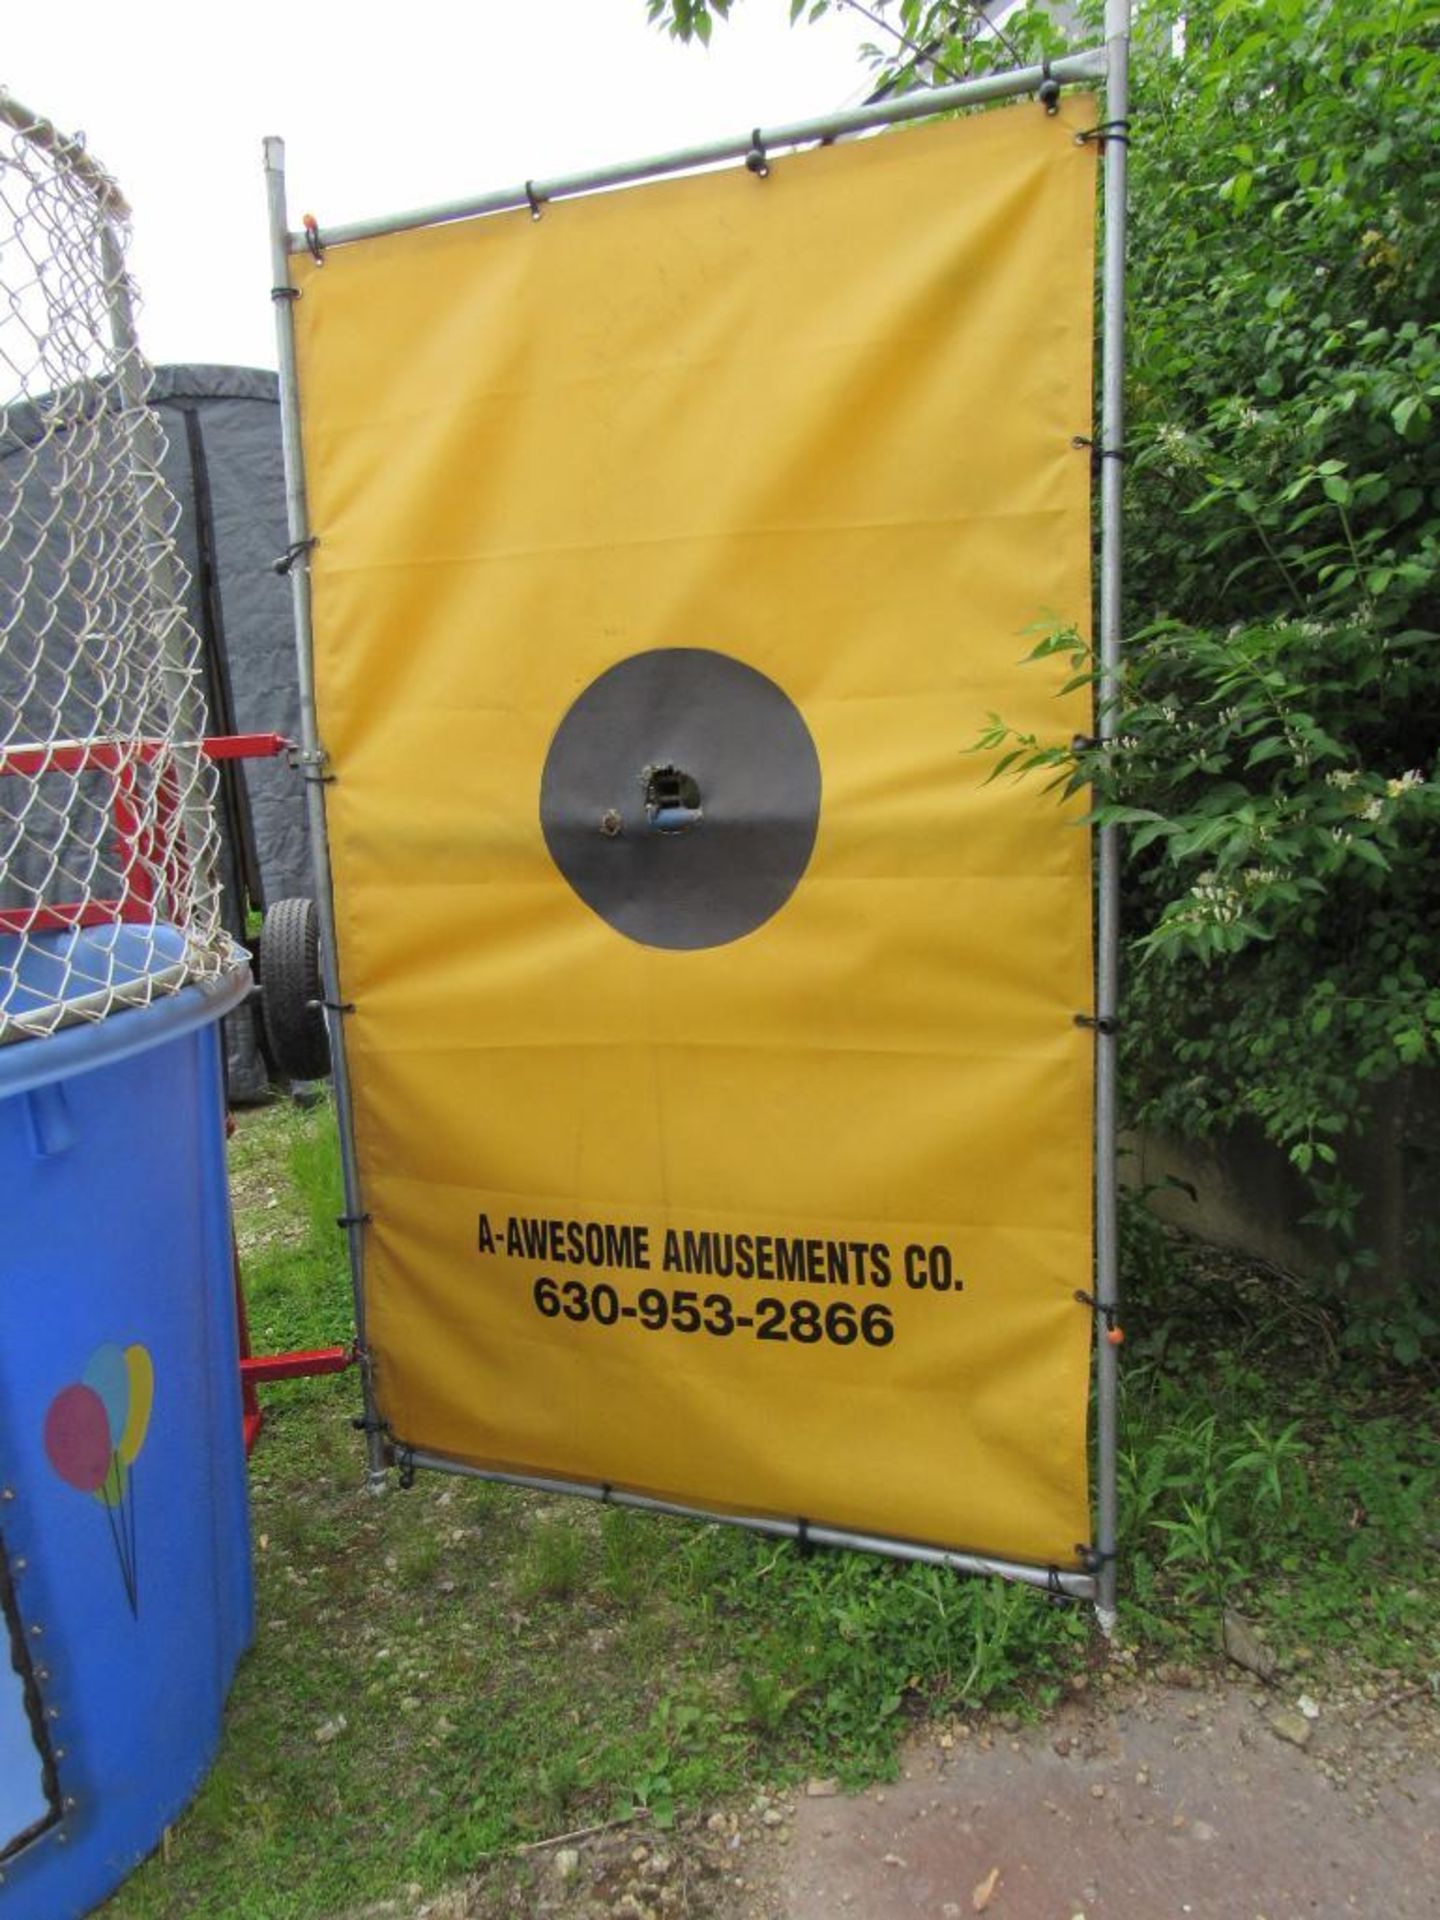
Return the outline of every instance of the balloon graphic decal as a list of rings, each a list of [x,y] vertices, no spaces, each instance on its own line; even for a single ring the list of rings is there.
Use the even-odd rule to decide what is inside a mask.
[[[80,1381],[62,1388],[52,1401],[44,1422],[44,1446],[53,1471],[76,1492],[93,1495],[104,1508],[130,1612],[138,1618],[137,1537],[133,1469],[147,1436],[154,1395],[154,1370],[149,1352],[139,1344],[123,1348],[107,1342],[96,1348],[84,1367]]]
[[[127,1417],[129,1395],[128,1376],[124,1353],[117,1345],[107,1343],[98,1347],[90,1357],[81,1375],[82,1383],[98,1395],[105,1408],[113,1450],[117,1445]]]
[[[64,1388],[50,1405],[45,1422],[45,1445],[52,1467],[67,1484],[81,1493],[93,1493],[99,1488],[107,1472],[112,1453],[108,1420],[103,1402],[88,1385],[76,1384]]]
[[[118,1443],[119,1458],[126,1467],[131,1466],[143,1446],[147,1434],[154,1393],[154,1369],[149,1353],[142,1345],[131,1345],[124,1354],[129,1386],[129,1405],[127,1418]]]

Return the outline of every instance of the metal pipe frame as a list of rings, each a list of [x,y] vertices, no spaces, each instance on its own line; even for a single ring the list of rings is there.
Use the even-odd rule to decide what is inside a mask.
[[[701,144],[662,155],[546,180],[535,180],[477,197],[324,228],[322,236],[325,247],[522,208],[743,159],[757,149],[768,155],[780,149],[820,143],[996,100],[1034,93],[1048,79],[1065,85],[1105,78],[1106,50],[1095,47],[1055,61],[1047,67],[1030,67],[989,74],[940,88],[924,89],[813,119]],[[306,243],[303,233],[289,235],[290,251],[299,251]]]
[[[933,1547],[911,1541],[776,1517],[721,1512],[675,1503],[596,1483],[526,1475],[482,1468],[441,1453],[406,1448],[404,1458],[406,1465],[547,1493],[578,1497],[655,1514],[723,1524],[777,1538],[794,1540],[818,1547],[845,1549],[908,1562],[942,1566],[956,1572],[984,1574],[1026,1584],[1073,1599],[1093,1600],[1097,1581],[1088,1573]]]
[[[130,209],[118,186],[101,165],[88,153],[81,140],[63,134],[45,117],[29,109],[0,86],[0,121],[44,151],[81,181],[107,215],[122,222],[130,217]]]
[[[1117,1186],[1118,1050],[1121,846],[1115,826],[1099,828],[1097,854],[1096,1039],[1095,1081],[1096,1333],[1097,1616],[1103,1631],[1112,1631],[1116,1620],[1117,1564],[1118,1347],[1107,1338],[1119,1307]],[[1123,563],[1122,530],[1128,139],[1129,94],[1130,0],[1106,0],[1106,122],[1123,137],[1106,139],[1104,150],[1104,244],[1101,347],[1100,516],[1101,526],[1097,737],[1107,752],[1114,746],[1121,667]]]
[[[484,1470],[438,1453],[406,1449],[407,1464],[553,1493],[564,1493],[673,1516],[706,1519],[771,1535],[1001,1577],[1094,1602],[1102,1629],[1114,1628],[1116,1595],[1117,1350],[1103,1335],[1118,1308],[1116,1023],[1119,975],[1119,847],[1114,828],[1103,828],[1097,846],[1095,1150],[1096,1370],[1096,1572],[1068,1571],[775,1518],[715,1513],[588,1483]],[[325,247],[512,210],[738,160],[749,154],[820,143],[996,100],[1034,94],[1045,83],[1105,82],[1108,122],[1128,118],[1130,0],[1107,0],[1105,44],[1040,67],[1020,68],[881,101],[836,114],[631,162],[324,230]],[[1113,742],[1120,661],[1122,561],[1121,532],[1127,143],[1110,138],[1104,148],[1105,211],[1101,367],[1101,539],[1097,737]],[[308,543],[288,255],[308,246],[305,235],[287,231],[281,140],[266,141],[290,543],[300,556],[292,571],[306,761],[316,767],[323,758],[315,732]],[[340,1015],[328,1012],[363,1380],[371,1485],[384,1484],[384,1458],[364,1337],[360,1187],[353,1142],[351,1101]],[[327,999],[339,1003],[330,869],[321,788],[312,783],[309,796]]]
[[[283,141],[272,136],[264,141],[286,494],[287,535],[293,557],[289,570],[296,639],[298,688],[301,714],[300,770],[306,782],[307,813],[313,859],[322,976],[342,1167],[346,1236],[352,1285],[366,1443],[367,1483],[373,1493],[383,1492],[387,1484],[385,1447],[376,1409],[366,1327],[364,1284],[364,1211],[354,1137],[352,1096],[345,1040],[323,779],[324,753],[319,740],[315,701],[309,556],[310,538],[301,435],[292,291],[290,282]]]

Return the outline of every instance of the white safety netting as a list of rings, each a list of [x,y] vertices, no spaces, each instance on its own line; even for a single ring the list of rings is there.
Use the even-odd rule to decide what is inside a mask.
[[[178,510],[161,477],[162,431],[145,402],[151,374],[134,341],[133,292],[124,261],[128,214],[118,190],[77,141],[67,140],[0,90],[0,1043],[45,1035],[149,1000],[232,966],[235,953],[220,923],[214,769],[206,754],[201,646],[183,611],[184,574],[171,538]]]

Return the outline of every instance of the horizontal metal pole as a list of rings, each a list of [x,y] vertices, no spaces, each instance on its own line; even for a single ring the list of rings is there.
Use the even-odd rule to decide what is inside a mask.
[[[349,1348],[337,1346],[311,1350],[294,1350],[276,1354],[243,1356],[239,1364],[242,1381],[253,1385],[333,1374],[346,1371],[355,1363],[355,1355]]]
[[[151,764],[161,759],[173,743],[159,737],[133,737],[99,736],[83,740],[60,740],[0,748],[0,777],[14,775],[33,777],[51,773],[73,774],[84,771],[104,771],[118,774],[135,765]],[[218,761],[278,756],[292,743],[275,732],[202,737],[198,742],[201,753],[209,760]]]
[[[1033,93],[1048,79],[1064,84],[1102,80],[1106,70],[1106,50],[1097,47],[1053,61],[1048,68],[1035,66],[994,73],[942,87],[919,90],[806,121],[703,144],[663,155],[548,180],[537,180],[470,199],[324,228],[321,235],[327,247],[501,212],[739,160],[759,146],[765,153],[835,139],[991,101]],[[308,244],[303,234],[288,234],[289,251],[300,252]]]
[[[943,1566],[953,1571],[994,1576],[1064,1594],[1075,1599],[1094,1600],[1097,1585],[1092,1575],[922,1545],[912,1542],[778,1518],[724,1513],[673,1503],[598,1484],[524,1475],[482,1468],[439,1453],[404,1448],[403,1457],[410,1465],[545,1493],[578,1497],[651,1513],[734,1526],[776,1538],[803,1539],[814,1546],[852,1550],[904,1561]]]

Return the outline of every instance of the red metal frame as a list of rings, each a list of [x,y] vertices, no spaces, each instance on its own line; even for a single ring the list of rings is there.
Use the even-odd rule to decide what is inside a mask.
[[[251,1353],[247,1313],[237,1245],[234,1252],[234,1283],[240,1358],[239,1366],[242,1400],[242,1421],[245,1453],[249,1456],[257,1441],[264,1425],[264,1412],[257,1393],[258,1386],[274,1381],[333,1374],[347,1370],[355,1361],[353,1350],[338,1346],[312,1350],[296,1350],[274,1355],[256,1356]]]
[[[232,1268],[238,1340],[244,1450],[248,1458],[259,1438],[265,1420],[257,1391],[258,1386],[275,1381],[332,1374],[346,1370],[356,1361],[353,1349],[338,1346],[257,1356],[251,1350],[247,1307],[244,1294],[238,1244],[232,1232]],[[233,1116],[226,1115],[226,1137],[232,1137],[237,1127]]]
[[[88,740],[64,741],[0,748],[0,776],[15,774],[30,778],[48,772],[77,772],[93,770],[120,772],[128,765],[152,763],[168,750],[168,743],[157,738],[120,741],[96,737]],[[204,737],[200,744],[205,757],[218,762],[249,758],[276,757],[293,743],[276,732]]]
[[[0,776],[39,777],[49,773],[103,772],[113,776],[112,809],[124,888],[121,898],[0,911],[0,934],[55,930],[127,921],[150,921],[163,914],[182,877],[183,847],[175,843],[173,831],[179,797],[171,764],[163,765],[157,783],[155,818],[148,829],[135,799],[135,768],[168,759],[168,743],[157,739],[127,741],[94,739],[0,748]],[[336,1373],[354,1364],[354,1354],[342,1346],[261,1356],[252,1355],[238,1250],[232,1238],[234,1290],[239,1344],[244,1443],[248,1456],[265,1421],[256,1388],[266,1382]],[[275,732],[206,737],[199,743],[206,758],[217,762],[278,756],[293,744]],[[234,1120],[227,1117],[227,1136],[234,1131]]]
[[[0,934],[19,934],[124,922],[148,922],[163,914],[167,900],[178,891],[183,850],[175,847],[174,820],[179,801],[166,742],[156,739],[125,741],[96,739],[8,747],[0,751],[0,775],[36,778],[51,773],[103,772],[113,776],[112,809],[124,890],[119,898],[0,911]],[[277,756],[292,744],[283,736],[270,732],[207,737],[200,742],[203,755],[214,762]],[[157,783],[155,819],[147,829],[135,800],[135,768],[166,759]]]
[[[257,1385],[273,1381],[330,1374],[344,1371],[352,1364],[353,1356],[349,1349],[342,1347],[329,1347],[321,1349],[297,1350],[270,1356],[252,1356],[241,1360],[241,1378]]]

